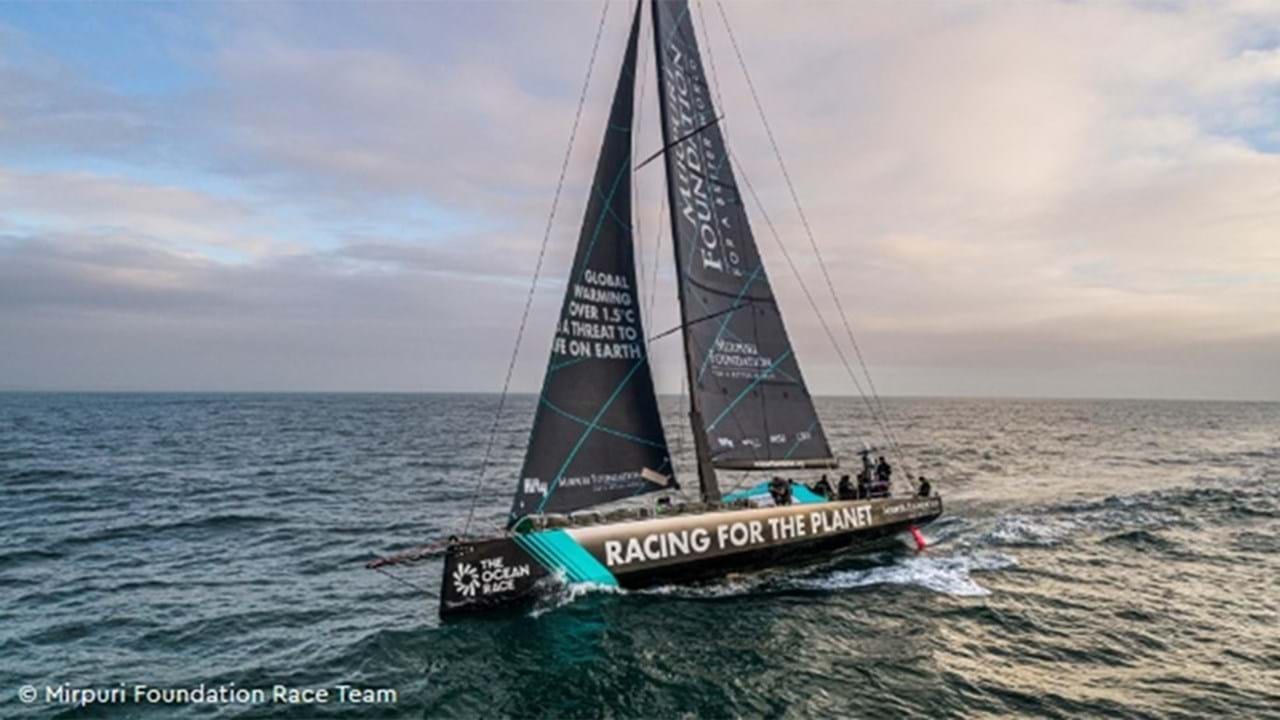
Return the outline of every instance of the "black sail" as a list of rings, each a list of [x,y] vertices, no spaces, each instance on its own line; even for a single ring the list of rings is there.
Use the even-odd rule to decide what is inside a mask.
[[[736,469],[835,466],[835,461],[805,384],[752,232],[713,106],[686,0],[655,0],[653,9],[667,177],[687,355],[695,407],[702,420],[708,450],[714,467]]]
[[[509,525],[525,515],[543,512],[566,512],[676,485],[646,353],[636,282],[631,224],[631,139],[639,13],[637,8],[608,122],[524,462],[509,519]]]

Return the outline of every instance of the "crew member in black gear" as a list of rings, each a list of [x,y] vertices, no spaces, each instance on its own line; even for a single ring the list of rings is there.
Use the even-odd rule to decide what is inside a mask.
[[[848,474],[843,474],[839,482],[838,489],[838,498],[841,500],[850,500],[857,499],[857,493]]]
[[[824,473],[819,480],[811,489],[817,494],[828,500],[832,499],[834,495],[833,489],[825,473]]]
[[[873,494],[878,497],[884,497],[889,496],[892,468],[883,456],[879,456],[875,468],[875,474],[876,484]]]
[[[929,497],[931,493],[931,485],[925,476],[919,476],[918,496],[923,498],[925,497]]]
[[[791,505],[791,494],[790,481],[779,477],[775,477],[770,481],[769,490],[775,505],[780,506]]]
[[[871,495],[871,483],[874,476],[874,466],[871,459],[871,449],[865,446],[859,453],[861,461],[861,469],[857,476],[857,495],[859,499],[868,499]]]

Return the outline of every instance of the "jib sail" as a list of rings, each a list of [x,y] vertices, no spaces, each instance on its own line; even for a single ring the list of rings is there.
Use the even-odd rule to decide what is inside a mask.
[[[735,469],[835,466],[835,461],[804,380],[753,236],[712,102],[686,0],[655,0],[653,9],[667,180],[689,374],[695,416],[700,416],[706,446],[713,467]]]
[[[524,462],[509,519],[509,526],[524,515],[543,512],[566,512],[625,497],[676,486],[647,357],[636,282],[631,227],[631,137],[639,16],[637,8],[608,122]]]

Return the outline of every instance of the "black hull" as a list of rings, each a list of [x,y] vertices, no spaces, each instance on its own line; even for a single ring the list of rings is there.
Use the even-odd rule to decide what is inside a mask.
[[[446,617],[520,606],[563,581],[629,588],[688,583],[717,578],[729,573],[805,564],[839,552],[880,546],[913,526],[923,526],[942,514],[941,498],[934,497],[831,502],[755,509],[725,510],[541,531],[450,546],[446,556],[439,613]]]

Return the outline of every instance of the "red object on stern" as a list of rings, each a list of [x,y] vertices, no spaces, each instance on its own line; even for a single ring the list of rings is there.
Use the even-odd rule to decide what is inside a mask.
[[[927,549],[927,543],[921,531],[916,526],[912,525],[909,529],[915,541],[918,551],[923,551]]]

